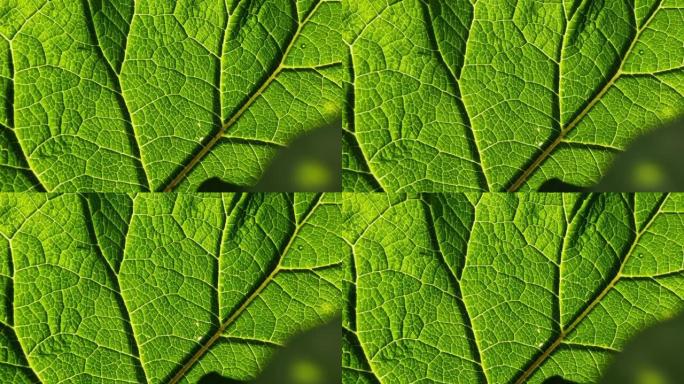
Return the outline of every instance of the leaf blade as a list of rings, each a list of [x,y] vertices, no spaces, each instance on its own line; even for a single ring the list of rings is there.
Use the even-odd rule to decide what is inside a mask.
[[[23,5],[13,0],[4,9],[12,21],[0,31],[13,48],[14,73],[7,76],[16,86],[8,87],[2,67],[1,99],[16,113],[13,124],[3,121],[3,137],[16,131],[17,140],[6,139],[8,157],[2,170],[3,190],[26,190],[33,184],[30,172],[34,172],[48,191],[121,192],[172,190],[195,191],[205,180],[216,177],[244,187],[254,186],[276,153],[299,136],[336,120],[341,109],[340,90],[339,28],[335,14],[340,1],[320,0],[309,2],[276,1],[228,2],[223,0],[175,1],[164,5],[149,1],[37,1]],[[19,161],[25,152],[27,163]]]
[[[369,356],[367,369],[349,359],[350,378],[356,377],[355,370],[368,370],[382,382],[411,382],[422,380],[438,382],[541,382],[555,375],[578,382],[597,381],[602,368],[633,333],[659,319],[665,319],[682,309],[684,278],[682,260],[684,219],[679,195],[546,195],[542,194],[506,195],[455,195],[391,196],[346,194],[344,213],[351,225],[345,236],[352,247],[348,259],[353,268],[347,271],[349,305],[344,325],[359,341],[344,344],[348,355]],[[479,362],[484,376],[477,378],[477,369],[463,365],[463,361]],[[664,248],[656,239],[671,239]],[[423,215],[427,205],[432,215]]]
[[[593,185],[600,179],[611,162],[636,137],[682,114],[682,58],[684,54],[674,21],[684,21],[680,6],[664,1],[628,2],[565,1],[551,4],[528,2],[520,4],[494,0],[474,2],[429,3],[417,0],[378,5],[367,2],[344,6],[349,31],[344,38],[350,49],[353,77],[348,78],[347,102],[353,105],[354,120],[347,118],[349,129],[360,145],[344,148],[349,157],[368,157],[373,176],[395,192],[466,192],[470,190],[535,191],[554,178],[575,185]],[[359,169],[345,168],[348,191],[361,185],[354,176]],[[480,181],[465,170],[480,163]],[[449,72],[454,81],[448,86]],[[419,7],[429,10],[421,15]]]
[[[0,195],[0,203],[9,220],[2,226],[2,266],[14,266],[0,277],[3,306],[2,318],[3,344],[10,352],[2,362],[17,364],[17,372],[36,375],[41,382],[67,382],[71,380],[98,380],[104,382],[195,382],[210,370],[240,380],[253,380],[276,350],[280,349],[293,334],[304,331],[337,315],[341,301],[339,287],[341,254],[339,237],[325,227],[338,219],[339,203],[334,195],[130,195]],[[12,332],[16,332],[19,344],[12,344]],[[27,362],[21,362],[21,350],[26,350]]]

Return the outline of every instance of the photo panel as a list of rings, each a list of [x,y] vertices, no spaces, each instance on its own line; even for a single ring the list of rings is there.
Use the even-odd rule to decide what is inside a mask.
[[[385,1],[363,0],[343,2],[346,77],[344,149],[344,191],[429,192],[508,191],[561,191],[589,189],[599,183],[617,157],[642,136],[684,115],[684,5],[681,1],[483,0],[403,0]],[[638,163],[628,172],[634,182],[610,188],[614,191],[683,191],[683,178],[659,153],[646,153],[641,149]],[[681,154],[681,145],[671,144],[661,148],[675,158]],[[681,143],[684,120],[676,123]],[[666,180],[678,176],[679,184],[671,187]]]
[[[235,0],[108,0],[4,0],[0,8],[0,130],[0,190],[8,192],[34,191],[63,192],[213,191],[217,192],[264,191],[340,191],[340,116],[342,108],[342,76],[340,24],[341,1]]]
[[[278,372],[286,384],[311,374],[327,383],[340,374],[340,310],[344,299],[341,291],[342,263],[346,251],[344,240],[332,229],[340,227],[341,196],[325,194],[0,194],[0,300],[0,349],[0,381],[4,383],[148,383],[249,382]]]
[[[640,194],[364,194],[344,194],[343,209],[347,224],[345,237],[352,246],[345,267],[344,289],[347,296],[343,324],[343,383],[616,383],[621,381],[602,381],[603,373],[633,336],[659,322],[673,319],[684,310],[684,195]],[[623,364],[620,371],[632,373],[621,382],[638,383],[650,376],[664,383],[677,383],[682,365],[669,356],[681,356],[681,344],[672,344],[682,336],[676,332],[684,328],[684,317],[680,316],[657,346],[639,347],[628,370]]]

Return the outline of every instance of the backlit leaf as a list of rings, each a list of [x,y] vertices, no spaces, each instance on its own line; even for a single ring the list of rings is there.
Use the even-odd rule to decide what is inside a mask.
[[[338,226],[340,204],[334,195],[171,195],[30,195],[0,194],[0,300],[0,381],[4,383],[143,383],[180,382],[195,383],[210,371],[237,380],[253,380],[267,364],[273,352],[281,348],[292,335],[321,324],[339,315],[342,239],[325,228]]]
[[[341,108],[340,35],[337,16],[342,4],[337,0],[167,0],[4,0],[0,6],[0,112],[0,188],[5,191],[41,190],[127,192],[145,190],[172,190],[195,191],[206,180],[217,176],[230,184],[253,186],[277,152],[299,136],[338,119]]]
[[[658,320],[667,319],[684,309],[684,195],[546,194],[424,195],[420,196],[348,194],[344,198],[343,211],[349,222],[344,235],[352,247],[346,268],[345,287],[349,300],[345,314],[344,383],[539,383],[556,376],[577,383],[598,383],[603,368],[635,333]]]
[[[586,187],[596,184],[616,155],[647,130],[684,114],[684,3],[677,0],[478,0],[404,0],[382,1],[363,0],[343,2],[347,55],[345,190],[386,190],[392,192],[453,192],[473,190],[535,190],[551,178]]]

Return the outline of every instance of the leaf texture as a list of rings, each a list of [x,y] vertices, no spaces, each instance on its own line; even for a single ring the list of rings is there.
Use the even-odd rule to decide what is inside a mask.
[[[31,190],[128,192],[165,190],[194,191],[206,180],[215,176],[236,185],[253,186],[277,151],[302,134],[335,121],[341,110],[340,32],[338,17],[341,2],[333,0],[175,0],[171,1],[135,0],[4,0],[0,6],[0,99],[3,103],[0,113],[2,151],[0,161],[0,188],[5,191]]]
[[[537,190],[544,182],[556,178],[571,184],[587,186],[597,183],[616,154],[622,152],[631,141],[654,126],[684,114],[684,5],[678,0],[559,0],[555,1],[463,0],[446,1],[398,0],[383,2],[364,0],[344,3],[345,44],[347,48],[345,190],[386,190],[392,192],[462,192],[476,190]]]
[[[350,223],[344,234],[352,249],[345,267],[345,289],[349,299],[345,312],[344,383],[541,383],[555,375],[577,383],[596,383],[607,362],[635,332],[658,320],[669,318],[684,309],[684,196],[647,194],[633,195],[528,194],[380,195],[345,194],[342,210]]]
[[[196,382],[209,371],[240,380],[254,379],[270,357],[294,333],[314,327],[338,315],[342,299],[340,292],[342,239],[325,228],[338,226],[340,205],[335,195],[160,195],[108,195],[0,194],[0,234],[0,298],[4,302],[0,308],[0,381],[16,383],[123,383]]]

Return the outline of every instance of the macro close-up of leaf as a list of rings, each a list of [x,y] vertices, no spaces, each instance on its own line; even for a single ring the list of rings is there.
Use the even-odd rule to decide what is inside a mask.
[[[534,191],[551,178],[586,188],[596,184],[613,160],[637,137],[684,114],[684,3],[678,0],[559,0],[553,1],[465,0],[443,1],[408,0],[378,1],[362,0],[343,2],[346,86],[344,177],[345,191],[432,192],[500,191]]]
[[[176,191],[196,191],[204,181],[213,177],[238,186],[254,186],[277,152],[303,134],[338,120],[342,106],[341,38],[338,15],[342,6],[340,0],[164,0],[3,0],[0,9],[0,191],[97,192]]]
[[[422,195],[344,194],[342,211],[348,223],[343,234],[351,248],[343,280],[348,302],[344,310],[344,340],[343,369],[345,383],[537,383],[559,378],[574,383],[598,383],[603,370],[633,335],[656,322],[672,318],[684,309],[684,195],[635,194],[529,194],[428,194]]]
[[[150,194],[129,195],[119,194],[0,194],[0,329],[0,383],[195,383],[209,373],[240,381],[253,380],[268,364],[270,357],[292,337],[338,317],[342,301],[341,284],[344,240],[328,228],[340,227],[340,195],[292,194],[206,194],[202,195]]]
[[[479,384],[590,384],[631,380],[640,384],[673,384],[679,364],[666,351],[679,351],[674,333],[684,317],[684,212],[682,138],[684,123],[684,0],[0,0],[0,383],[106,383]]]

